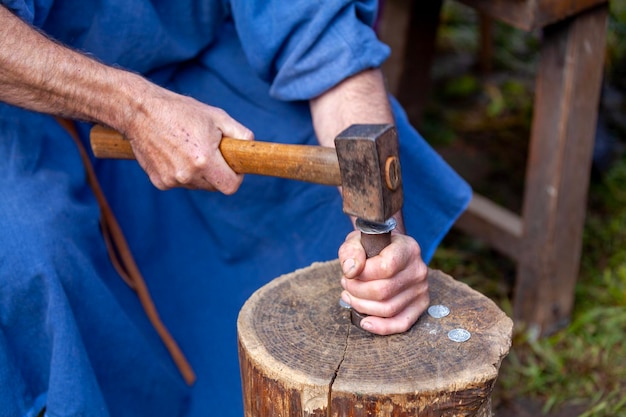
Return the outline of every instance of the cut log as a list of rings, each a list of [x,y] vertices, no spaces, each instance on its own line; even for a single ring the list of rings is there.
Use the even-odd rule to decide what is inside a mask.
[[[329,416],[338,417],[355,416],[491,416],[491,393],[502,360],[508,352],[511,344],[512,322],[490,299],[439,271],[429,270],[429,288],[432,305],[445,305],[450,311],[447,316],[438,319],[425,312],[408,332],[390,336],[376,336],[351,325],[349,312],[338,304],[341,291],[339,280],[341,273],[338,261],[317,264],[275,279],[257,291],[243,306],[238,319],[239,352],[246,417]],[[457,328],[469,332],[470,338],[464,342],[453,341],[448,334]]]

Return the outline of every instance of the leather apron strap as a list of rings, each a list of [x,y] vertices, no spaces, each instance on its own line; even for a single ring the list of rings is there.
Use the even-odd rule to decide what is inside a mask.
[[[103,193],[88,155],[79,137],[74,123],[67,119],[57,118],[58,122],[65,128],[72,137],[78,147],[86,172],[87,180],[95,195],[101,211],[101,226],[104,239],[113,265],[122,278],[137,294],[144,311],[166,347],[184,379],[189,386],[195,382],[196,375],[176,342],[162,322],[144,280],[134,259],[121,229]]]

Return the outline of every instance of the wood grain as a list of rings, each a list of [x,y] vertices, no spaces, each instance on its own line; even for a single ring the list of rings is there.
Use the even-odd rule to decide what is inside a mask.
[[[383,337],[370,334],[350,324],[349,311],[341,308],[338,303],[341,288],[339,284],[340,269],[338,261],[318,264],[276,279],[256,292],[242,308],[238,322],[239,347],[246,416],[412,416],[491,416],[490,402],[491,392],[503,357],[508,353],[511,341],[512,321],[489,299],[465,285],[438,271],[428,271],[432,304],[446,304],[452,313],[443,319],[434,319],[425,313],[407,333]],[[448,331],[460,327],[470,331],[472,336],[466,343],[455,343],[447,337]]]
[[[256,174],[303,181],[327,185],[341,186],[341,178],[337,154],[334,148],[308,145],[285,144],[257,141],[249,141],[232,138],[224,137],[220,144],[220,150],[227,164],[236,172],[242,174]],[[90,132],[90,140],[93,153],[98,158],[135,159],[134,152],[129,141],[116,131],[96,124]]]
[[[602,79],[608,10],[606,5],[579,14],[578,18],[562,21],[545,29],[538,74],[522,216],[524,224],[524,239],[521,247],[514,303],[516,317],[525,322],[539,335],[550,334],[566,325],[570,317],[574,300],[574,289],[578,276],[582,245],[582,238],[601,83]]]

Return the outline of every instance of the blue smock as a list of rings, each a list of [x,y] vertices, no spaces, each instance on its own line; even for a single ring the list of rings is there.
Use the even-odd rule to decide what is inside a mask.
[[[69,136],[51,117],[0,104],[0,363],[0,416],[34,416],[45,407],[47,416],[242,416],[235,319],[241,306],[252,292],[273,278],[318,261],[331,260],[352,226],[342,211],[341,200],[336,188],[248,174],[236,195],[178,189],[162,192],[153,187],[135,161],[94,161],[96,170],[150,289],[161,316],[199,376],[194,386],[187,387],[146,317],[136,297],[111,267],[98,227],[99,209],[87,184],[79,156]],[[307,101],[363,68],[378,67],[390,53],[370,29],[377,10],[374,1],[244,0],[0,0],[4,5],[57,40],[94,56],[103,62],[139,72],[163,86],[221,108],[252,130],[260,141],[316,144]],[[425,142],[411,126],[396,101],[392,101],[401,145],[407,231],[420,243],[426,261],[470,199],[471,190]],[[82,138],[86,143],[89,125],[79,125]]]

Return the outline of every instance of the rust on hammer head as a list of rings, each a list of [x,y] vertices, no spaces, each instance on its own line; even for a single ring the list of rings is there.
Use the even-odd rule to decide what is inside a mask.
[[[403,202],[402,181],[399,158],[399,145],[395,127],[390,124],[360,124],[350,126],[336,137],[335,142],[341,177],[343,200],[343,212],[373,222],[383,222],[401,209]]]

